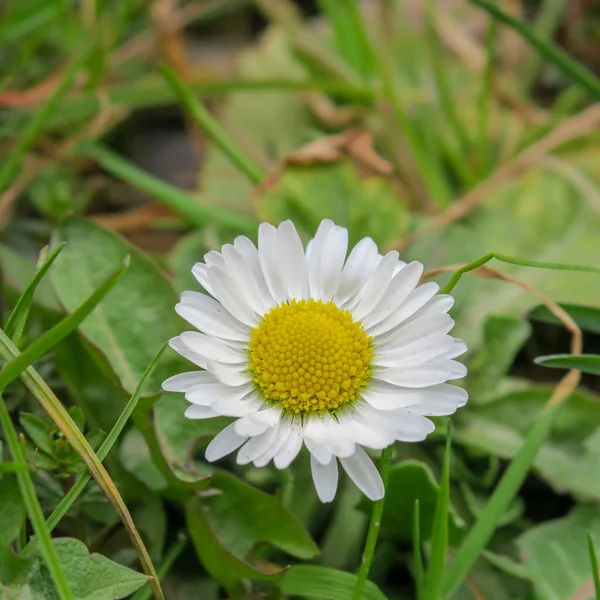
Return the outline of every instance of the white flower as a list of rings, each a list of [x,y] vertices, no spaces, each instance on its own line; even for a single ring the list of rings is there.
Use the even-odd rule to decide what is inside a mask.
[[[182,392],[191,404],[185,414],[190,420],[226,416],[237,418],[214,438],[206,450],[206,460],[213,462],[239,449],[236,462],[263,467],[273,460],[278,470],[288,467],[305,444],[310,454],[312,476],[319,497],[324,503],[334,500],[338,479],[338,461],[356,485],[372,500],[383,498],[384,488],[379,473],[363,448],[381,450],[397,441],[418,442],[435,429],[428,416],[448,415],[467,402],[467,392],[445,382],[466,376],[466,367],[453,359],[467,351],[464,342],[447,335],[455,323],[447,313],[454,301],[450,296],[437,294],[439,286],[432,282],[417,286],[424,267],[418,262],[405,264],[394,250],[381,257],[372,238],[363,238],[347,256],[348,231],[325,219],[305,250],[292,222],[285,221],[277,228],[265,222],[259,226],[258,249],[246,236],[222,247],[222,253],[211,251],[191,271],[209,295],[186,290],[175,310],[199,331],[186,332],[170,341],[172,348],[202,369],[170,377],[163,385],[164,390]]]

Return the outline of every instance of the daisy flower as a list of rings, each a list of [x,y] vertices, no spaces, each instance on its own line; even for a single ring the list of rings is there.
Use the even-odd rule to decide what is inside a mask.
[[[213,462],[237,450],[237,463],[262,467],[273,461],[278,470],[287,468],[305,445],[310,455],[311,472],[318,496],[324,503],[334,500],[338,482],[338,462],[361,491],[372,500],[383,498],[384,488],[379,472],[363,448],[382,450],[397,441],[418,442],[435,429],[428,416],[448,415],[467,402],[467,392],[445,382],[466,376],[466,368],[454,359],[467,351],[464,342],[447,335],[455,323],[447,313],[453,303],[452,296],[438,294],[438,284],[431,282],[418,286],[424,268],[419,262],[403,263],[395,250],[381,256],[373,239],[363,238],[347,255],[348,231],[325,219],[305,249],[291,220],[277,227],[264,223],[259,226],[257,247],[243,235],[223,246],[221,252],[211,251],[191,271],[207,293],[184,291],[175,310],[198,331],[185,332],[170,341],[170,346],[200,369],[174,376],[163,383],[163,390],[183,392],[190,405],[185,414],[189,419],[207,419],[220,416],[236,418],[207,445],[206,460]]]

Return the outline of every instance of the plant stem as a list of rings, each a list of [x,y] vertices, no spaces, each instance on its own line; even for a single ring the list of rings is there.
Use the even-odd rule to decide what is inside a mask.
[[[380,530],[381,522],[385,499],[385,494],[384,497],[374,502],[373,505],[369,527],[364,549],[361,566],[357,575],[357,579],[352,598],[352,600],[359,600],[361,599],[371,566]],[[382,453],[380,463],[380,473],[386,490],[392,458],[393,450],[393,445],[389,445]]]

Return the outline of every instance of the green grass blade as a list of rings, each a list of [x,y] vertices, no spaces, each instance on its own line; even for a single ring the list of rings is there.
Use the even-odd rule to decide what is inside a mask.
[[[166,344],[159,352],[146,369],[134,393],[130,399],[108,435],[96,453],[99,460],[103,462],[106,457],[116,442],[137,405],[145,384],[154,371],[159,360],[166,346]],[[74,502],[90,480],[92,475],[87,471],[81,474],[75,483],[63,498],[59,504],[48,518],[46,524],[49,531],[52,531],[68,511]]]
[[[191,224],[202,228],[208,223],[216,223],[234,228],[246,234],[252,235],[256,233],[258,223],[253,219],[218,207],[201,204],[191,195],[144,172],[117,154],[99,145],[89,142],[84,142],[78,147],[81,153],[97,161],[103,168],[116,177],[149,194],[181,216]]]
[[[588,306],[565,303],[559,303],[559,306],[572,317],[579,327],[584,331],[600,334],[600,308],[592,306]],[[560,319],[553,314],[545,305],[538,305],[529,311],[526,316],[530,320],[557,325],[564,326]]]
[[[5,328],[5,332],[17,346],[19,345],[28,316],[30,307],[36,288],[45,275],[48,270],[64,247],[64,245],[59,245],[46,257],[47,247],[43,249],[40,258],[42,261],[34,276],[19,298],[7,321]]]
[[[177,559],[188,544],[188,539],[185,534],[180,532],[177,539],[166,552],[163,561],[157,569],[158,575],[161,581],[164,579]],[[152,593],[150,586],[147,584],[132,596],[131,600],[149,600]]]
[[[424,600],[424,579],[420,532],[420,512],[419,501],[418,497],[415,501],[413,516],[413,566],[415,579],[416,595],[417,600]]]
[[[594,583],[595,596],[595,600],[600,600],[600,575],[598,569],[598,564],[596,551],[594,542],[591,533],[587,531],[587,537],[590,560],[592,571],[592,575]]]
[[[554,355],[541,356],[534,359],[534,362],[542,366],[553,368],[566,369],[570,370],[575,369],[588,374],[596,375],[600,375],[600,355],[588,354],[577,355],[569,354],[558,354]]]
[[[545,408],[530,430],[520,450],[509,466],[477,520],[463,541],[454,559],[447,568],[443,589],[443,598],[450,598],[466,578],[470,569],[485,548],[507,508],[517,494],[531,467],[539,449],[548,435],[562,402],[555,402]]]
[[[24,503],[42,554],[49,570],[59,596],[60,600],[73,600],[74,596],[68,585],[65,573],[44,520],[44,516],[37,497],[30,474],[23,448],[20,443],[15,429],[3,398],[0,393],[0,423],[16,467],[16,474],[22,498]]]
[[[441,289],[440,293],[445,294],[449,294],[464,274],[477,268],[482,266],[494,258],[505,263],[542,269],[555,270],[562,270],[600,274],[600,268],[583,265],[577,265],[560,263],[525,260],[496,253],[489,253],[462,267],[455,272],[445,286]]]
[[[169,67],[163,65],[161,72],[185,110],[199,127],[205,132],[210,139],[228,158],[232,164],[248,177],[251,182],[256,185],[262,181],[265,175],[264,170],[245,154],[221,125],[200,102],[196,99],[192,93]]]
[[[135,548],[145,572],[149,576],[154,595],[157,600],[164,600],[158,577],[151,559],[144,543],[137,529],[129,511],[112,479],[71,416],[50,388],[36,370],[30,366],[20,375],[23,382],[86,464],[101,489],[117,512]],[[20,355],[19,350],[0,328],[0,358],[7,362],[16,360]]]
[[[441,592],[446,566],[448,542],[448,523],[450,499],[450,468],[451,434],[450,424],[448,424],[443,467],[432,528],[431,547],[431,553],[427,571],[425,593],[426,600],[440,600]]]
[[[80,69],[88,54],[84,52],[68,69],[61,81],[46,101],[33,115],[24,127],[23,132],[8,155],[0,162],[0,194],[6,189],[12,180],[25,154],[42,130],[49,119],[59,106],[64,96],[71,86],[76,74]]]
[[[590,71],[550,41],[542,37],[526,24],[514,18],[495,5],[483,0],[469,0],[474,4],[484,9],[494,17],[509,26],[530,43],[557,68],[574,81],[578,83],[591,93],[596,100],[600,100],[600,80]]]
[[[4,389],[9,383],[15,379],[27,368],[53,347],[61,340],[78,327],[81,322],[86,318],[118,282],[128,268],[129,262],[128,256],[122,265],[113,273],[107,279],[80,307],[49,330],[20,354],[18,358],[8,362],[0,372],[0,391]]]

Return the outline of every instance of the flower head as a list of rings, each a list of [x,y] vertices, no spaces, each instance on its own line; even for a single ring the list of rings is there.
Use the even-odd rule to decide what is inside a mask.
[[[321,501],[332,501],[338,485],[338,461],[357,486],[373,501],[385,493],[379,473],[363,448],[381,450],[397,441],[414,442],[423,440],[435,428],[427,416],[450,415],[467,401],[466,391],[445,382],[465,376],[466,368],[454,359],[466,351],[465,343],[448,335],[454,323],[447,313],[454,301],[449,295],[439,295],[437,283],[418,284],[424,267],[419,262],[402,263],[394,250],[381,257],[373,240],[364,237],[347,256],[348,231],[325,219],[305,250],[292,222],[286,220],[278,228],[266,223],[260,224],[258,246],[241,236],[193,267],[193,274],[208,294],[184,291],[175,310],[199,331],[186,332],[170,341],[171,347],[201,369],[177,375],[164,382],[164,390],[183,392],[190,405],[185,414],[190,420],[224,416],[236,418],[218,434],[207,447],[206,459],[213,462],[239,449],[236,462],[263,467],[273,460],[276,467],[283,470],[295,459],[304,444],[310,453],[312,476]]]

